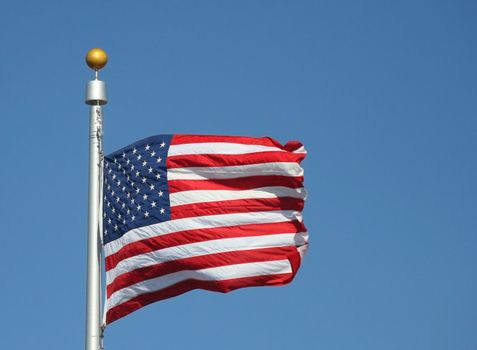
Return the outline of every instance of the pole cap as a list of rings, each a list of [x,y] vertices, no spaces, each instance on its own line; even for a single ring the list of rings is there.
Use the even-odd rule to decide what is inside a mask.
[[[94,48],[90,50],[89,50],[87,54],[85,59],[88,66],[92,69],[93,69],[97,71],[105,67],[108,61],[108,57],[106,53],[103,49],[99,48]]]
[[[86,89],[86,95],[85,100],[86,104],[91,105],[103,105],[107,103],[106,85],[105,82],[97,79],[87,82]]]

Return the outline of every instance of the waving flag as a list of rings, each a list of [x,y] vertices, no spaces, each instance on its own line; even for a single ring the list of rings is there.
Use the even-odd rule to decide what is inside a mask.
[[[271,138],[185,135],[158,135],[137,142],[105,157],[104,170],[103,238],[106,273],[106,323],[110,323],[150,303],[178,295],[197,288],[221,292],[227,292],[241,287],[287,284],[294,278],[306,250],[308,236],[300,215],[304,205],[303,170],[300,165],[306,154],[300,142],[291,142],[283,146]]]

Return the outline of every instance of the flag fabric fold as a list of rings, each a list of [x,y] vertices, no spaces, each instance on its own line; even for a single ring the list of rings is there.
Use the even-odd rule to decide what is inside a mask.
[[[302,212],[306,195],[303,185],[303,170],[300,164],[307,154],[301,142],[292,142],[282,145],[271,138],[189,135],[158,135],[141,140],[104,157],[103,239],[106,275],[106,324],[110,323],[150,303],[172,297],[194,289],[225,292],[244,287],[287,284],[295,277],[308,244],[308,235],[302,220]]]

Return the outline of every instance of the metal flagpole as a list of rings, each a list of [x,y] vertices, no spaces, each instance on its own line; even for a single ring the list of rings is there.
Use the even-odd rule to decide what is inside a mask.
[[[87,292],[86,315],[86,327],[85,350],[95,350],[102,349],[101,318],[101,226],[102,215],[100,212],[101,205],[102,148],[102,105],[107,104],[106,90],[106,86],[104,82],[98,79],[98,71],[106,65],[107,61],[107,54],[101,49],[96,48],[89,51],[86,57],[86,61],[89,67],[95,70],[95,79],[88,82],[86,88],[86,94],[85,103],[90,105],[89,157],[89,208],[87,270]]]

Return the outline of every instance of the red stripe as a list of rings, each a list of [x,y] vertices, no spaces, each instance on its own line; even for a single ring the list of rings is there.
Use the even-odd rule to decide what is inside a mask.
[[[277,141],[272,138],[266,137],[252,137],[230,136],[223,136],[201,135],[187,135],[175,134],[172,139],[171,145],[188,144],[195,143],[218,142],[234,143],[256,145],[261,145],[266,146],[275,147],[292,152],[303,146],[300,142],[296,141],[289,141],[286,145],[282,145]]]
[[[280,186],[292,188],[299,188],[303,187],[303,177],[271,176],[256,176],[252,177],[248,177],[231,179],[197,180],[169,180],[168,183],[170,193],[193,190],[244,190],[272,186]]]
[[[107,311],[106,318],[106,323],[109,324],[151,303],[180,295],[194,289],[200,289],[225,293],[229,292],[236,289],[247,287],[273,285],[284,285],[290,283],[294,276],[290,273],[287,274],[260,276],[226,280],[222,281],[206,281],[190,280],[184,281],[172,286],[159,291],[143,294],[124,303],[114,307]]]
[[[288,257],[297,253],[296,246],[290,246],[286,247],[278,247],[248,250],[232,251],[174,260],[140,268],[130,271],[119,276],[106,287],[108,299],[114,292],[140,282],[183,270],[197,270],[216,267],[246,263],[273,261],[287,259]]]
[[[207,202],[183,205],[171,207],[171,220],[190,217],[226,214],[250,212],[289,210],[303,211],[304,201],[301,199],[285,197],[279,197],[281,198],[249,199],[231,200],[225,201]]]
[[[296,153],[276,151],[277,152],[261,152],[237,155],[235,154],[203,154],[183,155],[171,156],[167,158],[167,168],[198,167],[213,167],[232,166],[278,162],[294,162],[299,163],[304,159],[306,155],[302,153]]]
[[[106,272],[117,266],[120,261],[134,256],[170,247],[193,243],[226,238],[247,237],[283,233],[292,233],[305,232],[306,230],[302,222],[297,221],[257,224],[201,229],[188,230],[164,235],[160,235],[125,245],[118,251],[110,255],[105,258],[105,264]]]
[[[138,296],[112,308],[106,313],[106,322],[109,324],[151,303],[179,295],[194,289],[201,289],[225,293],[229,292],[236,289],[247,287],[273,285],[284,285],[290,283],[296,274],[300,264],[300,259],[299,254],[295,254],[289,257],[292,267],[293,273],[270,275],[233,279],[217,281],[209,281],[187,280],[161,290],[143,294]]]

